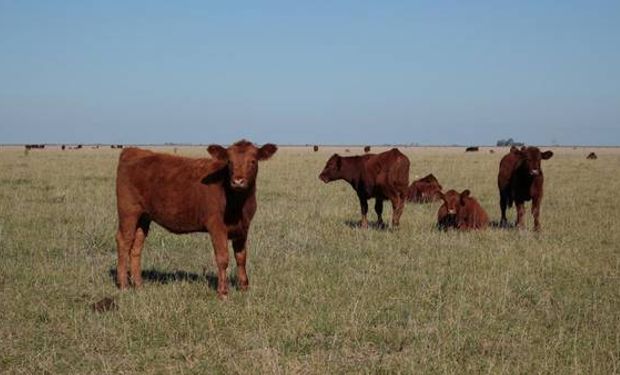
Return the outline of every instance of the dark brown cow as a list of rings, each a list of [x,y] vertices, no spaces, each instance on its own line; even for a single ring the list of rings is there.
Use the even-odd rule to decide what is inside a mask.
[[[524,226],[523,218],[525,210],[524,207],[524,202],[532,200],[532,214],[534,218],[534,230],[540,230],[539,213],[540,215],[540,205],[543,195],[543,185],[544,179],[541,167],[541,161],[550,159],[553,155],[552,151],[541,152],[537,147],[523,147],[519,149],[512,147],[509,153],[501,159],[500,164],[498,178],[498,186],[500,194],[501,226],[507,226],[506,208],[512,206],[513,202],[516,204],[517,214],[516,226],[520,228]]]
[[[597,153],[591,152],[587,157],[587,159],[592,160],[596,160],[598,158],[596,154]]]
[[[440,198],[437,193],[441,192],[442,188],[435,176],[432,173],[422,178],[414,181],[411,185],[408,190],[407,200],[411,202],[418,203],[425,203],[434,201]]]
[[[468,152],[475,152],[479,151],[479,147],[477,146],[470,146],[472,147],[467,147],[465,151]]]
[[[371,151],[371,147],[369,146],[365,146],[364,148],[364,152],[367,153],[369,153]]]
[[[140,261],[142,247],[152,220],[173,233],[210,232],[218,270],[218,297],[225,298],[228,292],[227,269],[229,259],[228,240],[232,240],[237,266],[239,285],[242,290],[247,289],[249,284],[245,268],[246,258],[246,244],[250,223],[256,210],[256,178],[258,171],[258,161],[270,158],[278,150],[274,144],[267,144],[258,148],[248,141],[242,140],[227,148],[217,145],[209,146],[208,151],[214,159],[194,159],[152,152],[136,148],[126,148],[121,152],[117,172],[116,188],[119,222],[118,231],[116,236],[118,255],[117,275],[119,287],[123,289],[128,286],[127,273],[127,259],[131,258],[131,277],[136,288],[142,284]]]
[[[315,145],[313,147],[313,151],[316,152],[319,150],[319,146]]]
[[[367,229],[368,225],[367,215],[368,209],[368,199],[375,198],[375,210],[377,214],[379,225],[383,225],[382,215],[383,207],[383,200],[387,199],[391,201],[393,209],[392,226],[398,226],[400,217],[403,211],[407,193],[409,168],[410,164],[409,159],[397,149],[393,149],[379,154],[367,154],[362,156],[342,157],[336,154],[330,157],[319,177],[325,183],[341,179],[347,181],[357,193],[361,208],[362,217],[361,226]]]
[[[470,191],[467,189],[460,193],[454,190],[450,190],[444,194],[438,193],[438,197],[444,201],[443,205],[438,209],[438,226],[443,229],[452,227],[460,230],[479,229],[484,229],[488,226],[489,220],[486,212],[475,198],[471,196]]]

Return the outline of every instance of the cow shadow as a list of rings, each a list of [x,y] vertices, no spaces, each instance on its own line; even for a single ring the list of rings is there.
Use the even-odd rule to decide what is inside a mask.
[[[497,220],[493,220],[489,222],[489,227],[494,229],[507,230],[511,230],[516,228],[516,224],[512,222],[508,222],[503,224],[499,221]]]
[[[371,229],[381,231],[388,231],[390,228],[388,224],[386,223],[379,224],[378,222],[374,221],[368,223],[368,229]],[[360,221],[352,220],[348,219],[350,220],[345,220],[345,226],[346,224],[349,228],[356,229],[362,229]]]
[[[153,268],[141,271],[143,282],[147,283],[160,284],[164,285],[177,282],[198,283],[206,283],[209,288],[213,290],[217,290],[218,278],[215,272],[211,271],[205,272],[202,275],[197,273],[179,270],[173,271],[162,271]],[[229,285],[235,288],[238,288],[238,281],[237,276],[233,274],[228,277]],[[113,281],[117,284],[117,272],[115,268],[110,268],[108,272]]]

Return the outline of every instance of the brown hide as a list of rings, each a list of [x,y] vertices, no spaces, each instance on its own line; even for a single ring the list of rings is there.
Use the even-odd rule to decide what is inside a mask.
[[[327,162],[319,177],[325,183],[337,180],[346,180],[356,192],[360,203],[362,216],[362,227],[368,227],[367,215],[368,207],[367,199],[375,198],[375,210],[377,214],[379,224],[383,223],[382,218],[383,200],[391,200],[393,211],[392,226],[398,226],[400,217],[404,208],[407,193],[409,169],[410,163],[408,158],[397,149],[394,148],[388,151],[377,154],[368,154],[360,156],[344,157],[334,154]]]
[[[543,160],[549,160],[553,155],[552,151],[541,152],[537,147],[523,147],[519,149],[512,147],[509,153],[502,158],[500,162],[498,177],[498,186],[500,194],[501,226],[507,226],[506,208],[511,207],[514,201],[517,207],[517,220],[516,225],[521,228],[524,226],[523,218],[524,214],[524,202],[532,200],[532,214],[534,218],[534,229],[539,231],[540,227],[539,217],[540,209],[540,205],[543,195],[543,188],[544,178],[541,166]]]
[[[226,149],[216,145],[209,146],[209,151],[216,159],[194,159],[153,152],[136,148],[126,148],[121,152],[118,165],[116,187],[119,223],[117,235],[118,264],[117,273],[119,288],[127,288],[127,259],[131,258],[131,277],[136,286],[141,286],[140,258],[142,246],[148,233],[150,222],[153,221],[174,233],[209,232],[213,244],[218,271],[218,297],[225,298],[228,292],[226,269],[228,264],[228,239],[232,240],[237,262],[239,285],[244,290],[249,285],[245,269],[246,243],[250,223],[256,210],[256,178],[258,171],[257,161],[268,159],[278,148],[269,143],[259,148],[246,141],[240,141]]]

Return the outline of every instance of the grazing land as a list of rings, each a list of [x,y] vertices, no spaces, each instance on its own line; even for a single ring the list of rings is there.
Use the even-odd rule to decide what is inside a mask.
[[[477,233],[442,232],[434,229],[439,202],[407,205],[398,230],[358,229],[359,203],[352,188],[343,182],[324,184],[317,177],[329,156],[336,151],[345,156],[344,148],[281,148],[273,159],[260,165],[258,180],[258,210],[250,230],[248,270],[251,289],[244,294],[233,287],[228,302],[216,300],[214,254],[206,234],[177,236],[153,225],[141,258],[145,284],[142,290],[121,292],[114,286],[116,213],[115,171],[119,150],[103,149],[62,150],[52,147],[25,153],[22,147],[0,148],[0,373],[111,373],[313,373],[541,373],[612,374],[620,373],[620,149],[596,148],[598,160],[585,160],[591,148],[551,148],[556,155],[542,164],[546,183],[541,215],[542,233],[534,233],[528,203],[525,230],[491,228]],[[411,160],[410,181],[433,172],[445,189],[470,189],[495,222],[499,220],[498,165],[507,148],[465,154],[464,148],[415,148],[400,148]],[[206,148],[177,148],[180,155],[206,156]],[[363,147],[351,147],[348,155],[363,154]],[[387,202],[384,217],[391,220],[391,206]],[[231,249],[230,276],[236,271]],[[372,200],[368,219],[375,218]],[[515,221],[514,207],[508,220]]]

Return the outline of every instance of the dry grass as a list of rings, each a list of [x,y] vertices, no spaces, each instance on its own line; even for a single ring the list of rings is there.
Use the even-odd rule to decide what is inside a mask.
[[[261,165],[259,180],[259,209],[250,234],[249,272],[251,288],[248,294],[233,290],[227,303],[218,302],[212,285],[213,257],[210,242],[202,235],[174,236],[154,226],[143,253],[143,269],[149,272],[142,291],[117,292],[110,273],[115,267],[114,229],[116,224],[114,185],[117,150],[43,151],[2,148],[0,157],[0,373],[482,373],[618,373],[620,369],[620,241],[617,225],[620,218],[620,149],[597,149],[598,161],[584,160],[590,149],[554,149],[556,155],[543,166],[546,176],[541,232],[491,229],[481,233],[443,233],[433,229],[438,204],[407,206],[398,231],[360,230],[347,224],[359,219],[357,199],[346,183],[322,184],[317,177],[327,157],[336,150],[345,155],[344,148],[323,148],[316,154],[308,148],[282,148],[274,159]],[[470,188],[494,221],[499,218],[496,172],[503,151],[465,154],[462,148],[403,148],[412,161],[411,178],[433,172],[447,190]],[[114,296],[118,309],[95,313],[90,305],[106,296]],[[203,148],[179,148],[181,155],[206,155]],[[361,153],[361,147],[349,147],[352,154]]]

